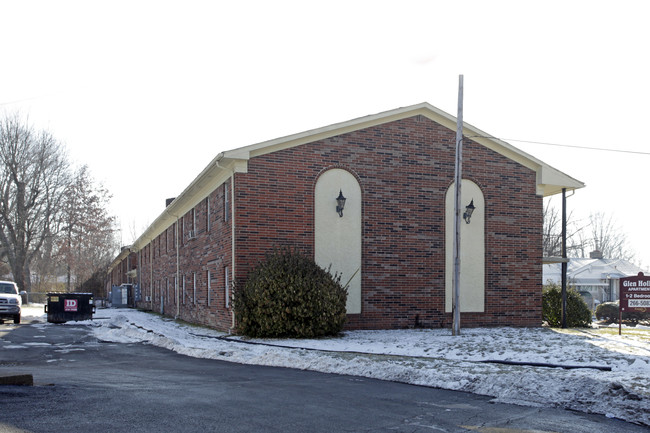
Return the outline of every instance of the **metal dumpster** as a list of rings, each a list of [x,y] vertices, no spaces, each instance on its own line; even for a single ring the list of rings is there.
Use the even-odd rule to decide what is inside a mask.
[[[68,321],[73,321],[90,320],[95,312],[95,307],[92,293],[47,293],[47,303],[45,306],[45,311],[47,314],[47,321],[51,323],[64,323]]]

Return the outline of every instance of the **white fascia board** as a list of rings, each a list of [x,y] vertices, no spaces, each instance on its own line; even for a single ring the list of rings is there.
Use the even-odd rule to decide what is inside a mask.
[[[562,188],[568,191],[578,189],[585,187],[584,183],[571,177],[552,167],[544,164],[538,172],[538,193],[541,189],[541,194],[545,197],[557,194],[562,192]]]
[[[336,136],[418,115],[422,115],[441,123],[446,123],[448,115],[427,103],[397,109],[363,117],[295,134],[266,141],[224,152],[224,157],[248,159],[257,156],[263,155]]]
[[[247,173],[247,163],[250,158],[290,148],[304,144],[411,117],[421,115],[453,131],[456,131],[456,118],[425,102],[323,127],[223,152],[216,156],[190,185],[178,196],[134,243],[135,252],[143,247],[197,204],[234,173]],[[467,123],[463,123],[464,136],[537,172],[537,191],[539,195],[547,196],[559,193],[564,188],[570,190],[584,187],[583,183],[551,167],[523,151],[478,129]]]
[[[219,154],[192,182],[182,193],[178,195],[170,205],[166,207],[158,217],[143,233],[133,244],[133,249],[137,251],[144,247],[203,200],[217,188],[230,178],[233,173],[243,173],[247,172],[247,161],[235,160],[223,157],[223,154]]]
[[[506,142],[492,136],[468,124],[464,123],[464,136],[471,139],[500,154],[536,172],[537,182],[537,194],[545,197],[560,193],[562,189],[573,190],[585,187],[584,183],[571,177],[547,164],[533,156],[513,146]]]
[[[258,156],[316,141],[370,127],[419,115],[423,116],[453,131],[456,130],[456,118],[449,114],[425,102],[416,105],[400,108],[343,122],[255,144],[224,152],[224,157],[245,160]],[[537,176],[537,194],[543,196],[550,196],[561,192],[563,188],[572,190],[584,187],[583,183],[567,175],[525,152],[465,122],[463,126],[464,136],[536,172]]]
[[[114,268],[132,252],[133,248],[133,246],[127,246],[123,248],[122,249],[118,255],[111,263],[108,268],[107,274],[110,274]]]

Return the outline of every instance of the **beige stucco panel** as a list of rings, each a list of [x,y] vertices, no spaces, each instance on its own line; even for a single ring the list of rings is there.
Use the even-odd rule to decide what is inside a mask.
[[[473,200],[475,208],[469,224],[461,219],[460,272],[460,312],[485,312],[485,243],[484,239],[485,227],[485,202],[483,194],[479,187],[472,181],[463,178],[461,185],[461,216],[468,204]],[[455,193],[453,183],[447,191],[445,204],[446,258],[445,287],[445,312],[452,312],[452,280],[454,272],[453,247],[454,235],[454,201]]]
[[[331,265],[331,273],[341,273],[341,283],[345,285],[349,281],[347,304],[347,314],[357,314],[361,312],[361,189],[355,177],[348,171],[341,169],[332,169],[325,172],[319,177],[315,189],[315,262],[327,270]],[[341,218],[336,211],[337,199],[340,190],[346,198],[346,204]]]

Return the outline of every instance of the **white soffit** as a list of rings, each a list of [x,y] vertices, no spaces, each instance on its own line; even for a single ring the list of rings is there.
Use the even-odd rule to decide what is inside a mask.
[[[253,157],[270,153],[339,135],[414,116],[421,115],[453,131],[456,131],[456,118],[426,102],[407,107],[404,107],[335,124],[296,134],[259,143],[224,152],[223,157],[229,159],[247,160]],[[463,126],[464,136],[508,158],[521,164],[537,173],[537,193],[544,196],[557,194],[564,188],[572,190],[584,187],[583,183],[567,175],[508,143],[498,139],[465,122]]]

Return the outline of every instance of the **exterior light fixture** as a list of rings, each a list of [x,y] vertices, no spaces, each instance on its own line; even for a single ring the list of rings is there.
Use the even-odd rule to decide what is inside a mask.
[[[473,198],[472,200],[468,206],[467,205],[463,216],[464,221],[465,219],[466,224],[469,224],[471,219],[472,214],[475,209],[475,207],[473,203]]]
[[[343,210],[345,205],[346,199],[342,194],[342,193],[341,189],[337,198],[336,199],[337,203],[336,212],[340,215],[338,216],[343,217]]]

